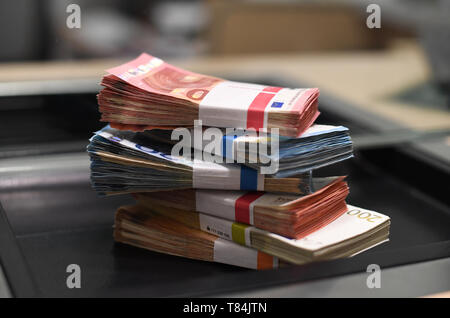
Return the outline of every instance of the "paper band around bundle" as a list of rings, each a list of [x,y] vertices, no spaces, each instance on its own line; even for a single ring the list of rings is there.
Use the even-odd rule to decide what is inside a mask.
[[[251,247],[250,234],[251,226],[226,220],[200,213],[199,218],[200,229],[207,232],[225,239],[233,241],[241,245],[247,246]]]
[[[244,267],[252,269],[259,269],[278,268],[278,258],[269,255],[247,247],[241,245],[235,244],[221,238],[217,238],[214,243],[214,261],[232,265]]]
[[[285,110],[294,110],[306,90],[302,89],[292,89],[237,82],[228,81],[224,81],[213,87],[200,102],[199,107],[199,118],[205,126],[230,127],[239,127],[245,129],[257,129],[268,128],[268,113],[270,109]]]
[[[281,195],[259,192],[228,191],[214,191],[196,190],[196,212],[204,213],[228,220],[236,221],[241,223],[253,225],[254,223],[254,207],[259,204],[264,205],[272,205],[279,204],[276,202],[287,202],[295,199],[295,196]]]
[[[216,188],[226,190],[264,191],[264,175],[259,174],[257,170],[249,168],[245,166],[233,165],[222,165],[203,161],[199,163],[194,163],[193,170],[193,188],[200,189],[207,189]]]

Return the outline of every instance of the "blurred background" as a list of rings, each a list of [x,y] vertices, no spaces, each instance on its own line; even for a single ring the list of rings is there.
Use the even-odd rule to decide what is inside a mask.
[[[146,52],[189,70],[234,80],[289,87],[320,87],[319,123],[349,126],[355,148],[356,159],[317,173],[327,175],[348,174],[351,189],[350,202],[390,215],[393,221],[391,242],[381,249],[403,248],[448,240],[450,225],[448,191],[450,162],[450,0],[186,0],[182,1],[106,0],[1,0],[0,6],[0,200],[12,229],[39,284],[51,294],[63,293],[47,270],[48,265],[58,268],[59,261],[82,255],[96,269],[95,256],[111,249],[110,231],[115,207],[127,202],[128,198],[98,198],[89,186],[89,161],[84,149],[92,132],[102,127],[96,101],[100,80],[105,70]],[[120,266],[111,268],[117,257],[127,264],[127,256],[107,252],[105,269],[93,270],[100,277],[103,270],[115,279],[120,276]],[[91,239],[95,253],[85,255],[85,249],[77,249],[77,236]],[[373,4],[380,9],[380,28],[371,28]],[[71,28],[74,17],[72,3],[80,8],[80,28]],[[96,226],[105,227],[105,239],[90,230]],[[50,242],[60,242],[60,254],[54,257]]]
[[[254,54],[284,52],[296,52],[334,50],[383,49],[395,37],[415,37],[429,45],[428,37],[436,38],[436,44],[444,45],[448,37],[448,23],[449,3],[444,0],[403,0],[385,1],[339,0],[328,1],[290,0],[275,1],[267,0],[233,0],[229,1],[211,0],[184,0],[155,1],[137,0],[133,1],[119,0],[74,1],[66,0],[19,0],[15,1],[2,1],[0,14],[2,23],[0,38],[5,45],[0,52],[0,61],[43,60],[118,57],[132,57],[143,51],[151,51],[155,55],[167,57],[184,57],[203,55]],[[378,4],[382,10],[382,28],[370,30],[366,25],[368,4]],[[73,30],[65,25],[70,12],[66,10],[73,2],[81,8],[81,28]]]
[[[45,143],[85,140],[92,131],[101,127],[94,95],[100,89],[98,81],[106,69],[146,52],[192,70],[231,79],[293,87],[316,86],[322,90],[322,109],[364,126],[363,132],[381,135],[366,142],[383,143],[402,142],[426,138],[428,143],[421,145],[447,165],[450,156],[448,131],[450,124],[449,110],[450,68],[450,2],[445,0],[401,0],[389,1],[341,0],[325,1],[291,0],[274,1],[268,0],[184,0],[170,1],[80,0],[75,2],[80,12],[75,18],[71,0],[17,0],[0,2],[0,40],[3,44],[0,54],[0,145],[6,147],[26,144],[28,148]],[[379,7],[379,28],[371,28],[369,24],[374,22],[370,5]],[[12,150],[1,148],[0,157],[9,157]],[[79,27],[71,27],[73,20],[79,17]],[[331,119],[325,111],[319,122]],[[439,141],[428,142],[438,135]]]
[[[273,67],[279,62],[279,78],[287,78],[285,71],[290,68],[282,65],[286,57],[298,57],[290,72],[305,85],[327,86],[322,82],[334,80],[345,64],[359,72],[360,79],[345,78],[349,86],[368,80],[371,62],[377,78],[372,81],[381,86],[383,76],[389,78],[398,76],[403,85],[371,89],[378,98],[380,94],[392,97],[389,102],[403,102],[420,107],[448,110],[450,79],[450,3],[444,0],[409,0],[383,1],[345,0],[323,1],[295,0],[269,1],[240,0],[222,1],[218,0],[150,1],[100,0],[94,1],[80,0],[75,3],[80,9],[80,28],[70,28],[68,24],[72,19],[71,0],[18,0],[0,2],[0,40],[3,44],[0,53],[0,82],[0,97],[56,95],[97,91],[99,87],[88,81],[101,76],[102,69],[137,56],[144,51],[196,70],[232,77],[244,77],[238,70],[249,66],[255,72],[259,68],[258,78],[246,80],[253,81],[263,80],[262,72],[271,77],[267,62]],[[367,7],[376,3],[380,9],[380,28],[368,28],[367,21],[371,12]],[[31,108],[16,99],[12,101],[8,98],[0,100],[0,110]],[[447,127],[449,117],[431,116],[429,125],[439,128]],[[343,93],[339,83],[331,84],[330,92],[336,91],[345,97],[351,93]],[[407,61],[397,61],[391,55],[395,52],[412,58]],[[367,58],[364,67],[350,61],[354,59]],[[385,59],[380,67],[388,68],[388,73],[375,66],[375,61]],[[234,59],[234,68],[221,67]],[[61,79],[78,79],[78,82],[57,82]],[[415,115],[422,120],[413,124],[423,128],[422,117]],[[295,69],[295,64],[301,67],[305,64],[307,69]],[[257,62],[257,58],[267,57],[265,61]],[[201,59],[209,63],[194,64]],[[380,110],[393,116],[391,110]],[[330,68],[324,69],[328,62],[333,64]],[[258,65],[248,66],[251,60]],[[50,83],[42,80],[55,80]],[[368,82],[362,85],[374,85]]]

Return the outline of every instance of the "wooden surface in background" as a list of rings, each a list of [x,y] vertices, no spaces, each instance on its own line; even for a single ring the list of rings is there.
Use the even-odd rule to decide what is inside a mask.
[[[346,5],[342,3],[334,4],[327,1],[288,2],[278,1],[232,1],[210,0],[210,25],[207,32],[208,41],[211,53],[219,55],[287,52],[379,48],[384,47],[393,30],[386,22],[382,29],[370,29],[366,27],[366,21],[367,15],[365,6]]]

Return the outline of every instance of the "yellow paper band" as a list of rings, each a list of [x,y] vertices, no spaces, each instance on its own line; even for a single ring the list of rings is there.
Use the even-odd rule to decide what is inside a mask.
[[[244,224],[240,223],[233,222],[232,227],[232,240],[237,243],[245,246],[246,244],[246,235],[245,231],[246,229],[249,225]]]

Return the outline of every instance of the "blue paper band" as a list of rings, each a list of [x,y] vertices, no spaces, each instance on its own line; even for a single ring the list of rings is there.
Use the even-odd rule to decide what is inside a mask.
[[[232,149],[233,151],[233,141],[238,137],[235,135],[224,135],[222,138],[222,156],[225,158],[233,158]]]
[[[258,171],[254,169],[242,165],[241,167],[240,182],[240,190],[246,190],[257,191],[258,181]]]

